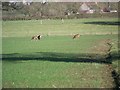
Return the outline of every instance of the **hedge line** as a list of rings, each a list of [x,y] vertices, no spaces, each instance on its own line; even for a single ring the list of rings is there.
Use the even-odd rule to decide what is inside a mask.
[[[63,15],[65,16],[41,16],[43,17],[39,16],[31,16],[17,15],[2,15],[2,19],[5,20],[29,20],[36,19],[34,20],[45,19],[62,19],[60,18],[69,19],[73,19],[78,18],[76,19],[83,18],[95,18],[100,17],[98,18],[111,17],[118,17],[118,13],[95,13],[91,14],[79,14],[77,15],[75,14],[67,16]]]

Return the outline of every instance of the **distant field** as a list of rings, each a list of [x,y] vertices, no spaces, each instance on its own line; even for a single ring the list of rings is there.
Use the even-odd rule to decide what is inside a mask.
[[[45,35],[70,35],[78,33],[82,34],[82,35],[86,34],[90,35],[88,34],[112,34],[110,33],[117,34],[118,32],[118,28],[117,23],[118,25],[118,19],[116,18],[106,18],[108,19],[104,18],[105,19],[97,18],[99,19],[95,18],[96,19],[92,18],[93,19],[69,19],[71,20],[65,19],[63,24],[61,20],[42,20],[43,24],[42,25],[40,20],[21,21],[4,21],[3,24],[3,29],[4,29],[3,33],[3,37],[30,37],[35,34],[40,34],[38,33]]]
[[[71,87],[78,88],[85,88],[83,87],[92,88],[108,88],[115,87],[115,83],[111,73],[113,73],[112,72],[115,67],[116,71],[118,68],[117,64],[118,60],[116,59],[118,48],[117,47],[118,38],[117,40],[118,26],[116,25],[117,19],[118,18],[102,19],[97,18],[95,19],[81,19],[65,20],[63,24],[62,25],[61,20],[43,20],[43,24],[41,24],[41,21],[5,21],[3,23],[3,40],[2,38],[3,47],[2,45],[3,51],[2,53],[3,57],[2,67],[3,69],[3,87],[16,88],[14,87],[22,88],[20,87],[28,88],[26,87],[33,88],[62,88],[66,87],[73,88]],[[111,63],[107,63],[104,59],[106,59],[104,57],[100,57],[98,60],[96,54],[98,54],[98,50],[93,48],[97,47],[101,49],[99,50],[102,50],[99,44],[102,43],[104,48],[104,44],[103,41],[108,39],[111,40],[111,46],[112,44],[111,53],[112,57],[113,57],[110,62],[114,62],[114,68],[113,67]],[[39,34],[40,32],[43,36],[43,38],[39,41],[31,40],[32,35]],[[77,34],[75,33],[79,33],[83,36],[74,40],[72,38],[73,34]],[[91,23],[96,21],[96,24]],[[102,23],[97,23],[97,22],[101,22]],[[106,25],[101,25],[104,24]],[[105,51],[100,51],[103,52]]]

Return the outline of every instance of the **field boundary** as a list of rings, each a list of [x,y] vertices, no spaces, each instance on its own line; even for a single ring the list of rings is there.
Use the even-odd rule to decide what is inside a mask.
[[[118,35],[118,33],[81,33],[83,34],[79,33],[77,34],[84,35]],[[42,34],[40,35],[47,36],[72,36],[78,33],[66,34],[56,34],[52,33],[50,34]],[[8,36],[4,35],[6,36],[3,35],[2,37],[17,37],[15,36]],[[19,37],[26,37],[26,36],[16,36]],[[30,36],[31,35],[27,36],[27,37],[32,37],[32,35]]]

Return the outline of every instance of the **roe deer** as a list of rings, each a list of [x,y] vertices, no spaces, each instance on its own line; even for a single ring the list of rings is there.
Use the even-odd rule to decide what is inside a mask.
[[[80,34],[75,34],[73,37],[73,39],[81,37],[80,36]]]

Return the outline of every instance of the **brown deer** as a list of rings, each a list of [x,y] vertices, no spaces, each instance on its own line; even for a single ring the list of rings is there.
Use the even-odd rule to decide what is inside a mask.
[[[33,36],[31,40],[40,40],[42,36],[40,35],[37,35]]]
[[[80,34],[75,34],[73,37],[73,39],[81,37],[80,36]]]

